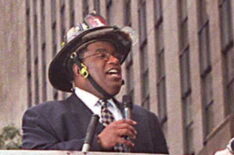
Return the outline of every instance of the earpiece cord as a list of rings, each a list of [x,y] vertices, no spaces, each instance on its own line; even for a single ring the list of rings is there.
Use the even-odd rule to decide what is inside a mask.
[[[89,73],[87,69],[86,70],[85,72],[87,73],[84,75],[82,76],[84,76],[88,79],[95,89],[99,92],[104,96],[104,99],[108,99],[112,98],[113,99],[114,97],[108,93],[102,88],[97,84],[97,83],[92,77]],[[75,63],[79,66],[79,69],[80,67],[82,71],[82,67],[83,69],[85,65],[82,63],[81,62],[81,61],[78,57],[74,59]]]

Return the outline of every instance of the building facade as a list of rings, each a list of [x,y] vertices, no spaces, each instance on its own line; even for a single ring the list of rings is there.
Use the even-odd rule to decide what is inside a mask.
[[[131,52],[123,66],[125,80],[125,84],[117,98],[121,99],[122,94],[130,94],[135,104],[141,105],[158,115],[163,130],[166,136],[170,153],[178,155],[207,155],[223,148],[234,134],[234,60],[233,38],[234,34],[234,1],[230,0],[176,0],[172,1],[160,0],[14,0],[6,1],[0,0],[1,9],[0,13],[5,17],[0,22],[0,31],[1,35],[0,46],[0,76],[0,110],[1,126],[13,123],[20,127],[22,114],[27,108],[49,100],[58,100],[66,98],[69,94],[58,91],[52,88],[47,78],[48,66],[52,59],[61,48],[64,36],[69,28],[82,21],[85,15],[94,10],[106,18],[111,25],[130,26],[136,31],[138,41],[132,48]]]

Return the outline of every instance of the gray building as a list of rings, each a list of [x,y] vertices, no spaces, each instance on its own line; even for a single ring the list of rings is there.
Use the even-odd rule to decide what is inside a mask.
[[[125,79],[125,85],[122,89],[118,99],[125,93],[132,95],[135,104],[141,105],[158,115],[170,149],[170,153],[174,155],[209,155],[225,147],[230,138],[234,136],[234,47],[234,1],[230,0],[7,0],[0,0],[1,15],[0,28],[0,128],[12,123],[20,127],[23,113],[27,108],[48,100],[57,100],[65,98],[69,95],[52,88],[47,77],[48,65],[57,52],[61,49],[61,44],[66,31],[76,23],[80,23],[85,15],[93,10],[107,18],[109,23],[123,26],[127,25],[133,27],[138,35],[138,43],[134,45],[130,54],[123,66]]]

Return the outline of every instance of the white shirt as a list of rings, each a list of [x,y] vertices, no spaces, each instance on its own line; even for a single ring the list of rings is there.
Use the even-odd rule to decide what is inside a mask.
[[[97,103],[100,99],[94,95],[88,92],[77,87],[75,87],[75,93],[84,103],[93,113],[98,115],[100,118],[100,123],[101,121],[101,105]],[[109,110],[112,112],[115,119],[115,120],[119,120],[123,119],[123,117],[120,111],[117,107],[112,99],[108,99],[110,100],[106,100],[108,101],[108,105],[107,105]]]

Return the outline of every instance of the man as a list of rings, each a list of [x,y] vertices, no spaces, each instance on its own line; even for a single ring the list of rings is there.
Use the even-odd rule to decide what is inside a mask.
[[[133,106],[132,113],[132,119],[123,119],[123,105],[113,97],[118,94],[123,83],[121,72],[121,66],[128,54],[131,48],[132,41],[130,33],[114,26],[107,26],[103,18],[94,14],[90,14],[85,18],[85,22],[69,30],[67,34],[66,44],[50,64],[49,73],[49,78],[52,85],[57,89],[68,92],[73,92],[73,94],[65,100],[48,102],[41,104],[27,110],[23,118],[23,149],[44,149],[67,150],[81,150],[84,140],[88,124],[93,113],[100,116],[100,122],[98,123],[93,142],[91,146],[91,151],[111,151],[126,152],[128,147],[132,152],[159,153],[168,153],[166,142],[156,116],[152,113],[136,105]],[[107,115],[109,119],[106,119]]]

